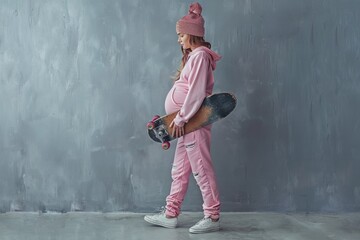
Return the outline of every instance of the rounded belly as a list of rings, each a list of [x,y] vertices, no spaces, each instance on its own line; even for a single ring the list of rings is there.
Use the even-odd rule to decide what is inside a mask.
[[[183,105],[184,102],[186,97],[186,92],[175,86],[173,86],[167,95],[165,102],[165,108],[166,114],[168,114],[179,111]]]

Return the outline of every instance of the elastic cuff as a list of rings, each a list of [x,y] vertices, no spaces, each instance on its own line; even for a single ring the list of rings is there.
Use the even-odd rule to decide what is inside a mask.
[[[177,215],[175,213],[171,212],[170,211],[166,209],[165,211],[165,215],[171,217],[177,217]]]
[[[182,127],[184,126],[185,122],[181,120],[180,120],[176,117],[174,120],[174,122],[177,126]]]

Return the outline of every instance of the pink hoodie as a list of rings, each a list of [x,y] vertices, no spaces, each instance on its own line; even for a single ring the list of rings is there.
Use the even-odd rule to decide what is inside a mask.
[[[198,111],[205,97],[212,94],[214,82],[213,73],[216,67],[216,61],[220,60],[221,56],[206,47],[198,47],[189,54],[189,58],[182,71],[179,80],[176,81],[167,95],[165,102],[165,110],[167,114],[179,111],[174,121],[176,125],[181,126],[188,122],[191,117]]]

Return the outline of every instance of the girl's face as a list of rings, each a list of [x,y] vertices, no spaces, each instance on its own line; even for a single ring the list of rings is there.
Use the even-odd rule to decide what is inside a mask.
[[[179,33],[178,36],[178,43],[184,48],[182,49],[187,49],[191,48],[190,41],[190,35],[188,34]]]

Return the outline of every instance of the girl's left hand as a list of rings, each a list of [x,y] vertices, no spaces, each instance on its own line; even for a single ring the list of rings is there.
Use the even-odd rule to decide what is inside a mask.
[[[181,127],[176,125],[174,122],[174,119],[169,126],[171,129],[172,127],[172,136],[176,138],[180,137],[184,135],[184,126]]]

